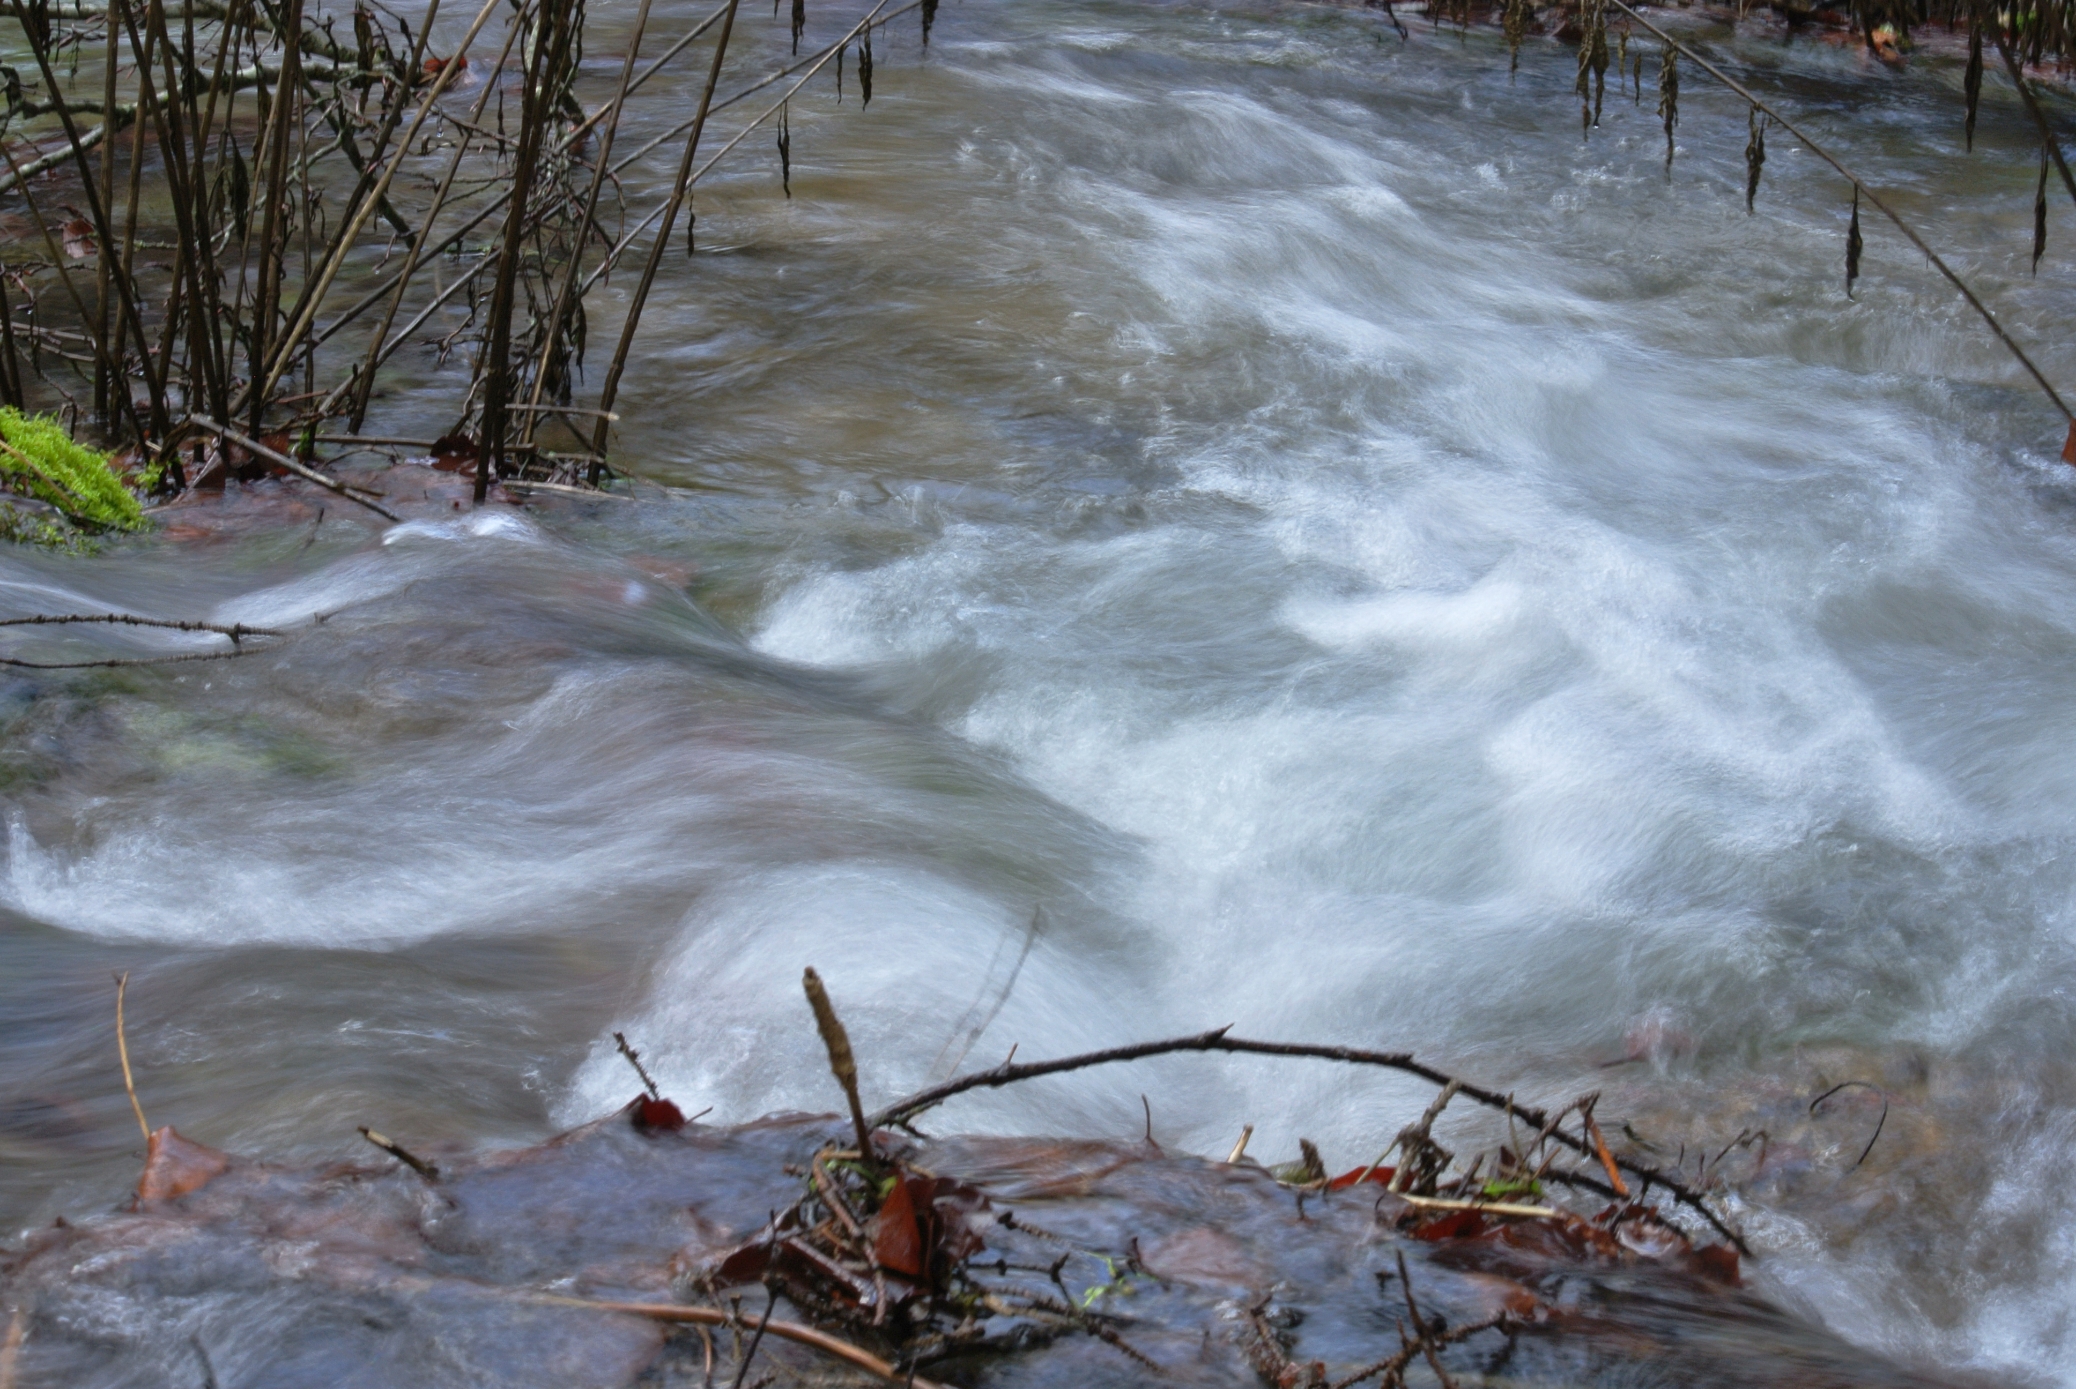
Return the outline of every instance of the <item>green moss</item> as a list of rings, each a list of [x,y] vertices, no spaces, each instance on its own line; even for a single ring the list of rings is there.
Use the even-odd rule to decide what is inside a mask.
[[[16,490],[54,506],[75,524],[88,529],[134,531],[148,525],[141,504],[112,468],[110,456],[76,443],[55,416],[29,416],[10,407],[0,407],[0,472]],[[32,535],[23,538],[50,543]]]

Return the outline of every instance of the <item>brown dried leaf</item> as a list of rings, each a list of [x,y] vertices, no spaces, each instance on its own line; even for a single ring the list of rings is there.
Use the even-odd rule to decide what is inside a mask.
[[[68,259],[83,259],[97,255],[98,249],[92,224],[83,218],[75,218],[66,222],[61,229],[63,251]]]
[[[145,1167],[138,1186],[138,1199],[147,1201],[172,1199],[197,1191],[228,1168],[230,1160],[226,1154],[186,1139],[169,1125],[151,1133]]]
[[[433,443],[431,459],[433,468],[457,472],[472,470],[479,460],[479,448],[475,441],[464,433],[453,433],[441,437]]]
[[[917,1205],[910,1184],[925,1184],[923,1180],[900,1174],[896,1178],[886,1199],[873,1222],[874,1260],[883,1268],[911,1278],[921,1279],[925,1271],[925,1253],[917,1218]]]

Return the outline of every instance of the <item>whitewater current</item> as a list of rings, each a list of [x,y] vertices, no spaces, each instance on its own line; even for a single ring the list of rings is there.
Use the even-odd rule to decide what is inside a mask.
[[[0,603],[13,613],[118,609],[296,629],[278,648],[234,661],[0,681],[6,844],[0,887],[0,1207],[15,1228],[120,1197],[137,1141],[110,1048],[111,970],[130,970],[130,1044],[154,1121],[240,1152],[352,1155],[359,1122],[434,1144],[529,1141],[626,1101],[620,1031],[682,1108],[728,1121],[837,1103],[797,982],[810,963],[828,980],[877,1099],[973,1065],[1204,1029],[1402,1049],[1540,1101],[1603,1085],[1739,1127],[1728,1096],[1868,1074],[1930,1116],[1850,1171],[1864,1126],[1807,1155],[1836,1197],[1740,1192],[1763,1286],[1850,1337],[1910,1358],[2076,1384],[2072,893],[2076,887],[2076,471],[2058,460],[2065,422],[1924,260],[1872,219],[1853,300],[1842,276],[1849,187],[1779,131],[1748,215],[1743,109],[1689,72],[1670,169],[1653,87],[1610,89],[1600,127],[1581,137],[1573,49],[1532,40],[1513,74],[1497,34],[1322,8],[964,0],[878,37],[873,102],[823,76],[792,105],[790,198],[762,134],[697,193],[697,253],[667,260],[621,400],[615,455],[643,480],[635,501],[417,510],[388,530],[314,504],[245,528],[184,522],[91,559],[0,554]],[[1851,46],[1687,25],[1821,134],[1960,265],[2054,380],[2076,385],[2068,209],[2028,274],[2036,146],[2014,97],[1990,91],[1972,155],[1963,153],[1957,65],[1883,69]],[[969,1098],[936,1118],[943,1129],[1090,1132],[1222,1155],[1246,1123],[1269,1159],[1310,1138],[1349,1166],[1366,1161],[1429,1097],[1404,1080],[1254,1060],[1189,1058]],[[406,352],[369,427],[406,436],[449,428],[457,377]],[[139,633],[9,639],[8,652],[178,653],[204,639]],[[730,70],[746,81],[784,58],[786,25],[748,7]],[[696,95],[694,64],[621,138],[663,131]],[[597,292],[591,341],[609,344],[632,275]],[[661,196],[672,159],[630,173],[630,208]],[[600,38],[586,80],[609,85],[620,55]],[[697,19],[659,5],[653,46]]]

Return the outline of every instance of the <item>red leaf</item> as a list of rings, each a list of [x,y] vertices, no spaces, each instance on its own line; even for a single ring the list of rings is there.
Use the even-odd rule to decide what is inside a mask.
[[[2062,461],[2076,466],[2076,419],[2072,419],[2070,425],[2061,454]]]
[[[1362,1168],[1354,1169],[1330,1180],[1326,1189],[1330,1191],[1341,1190],[1362,1182],[1388,1186],[1395,1176],[1395,1168],[1378,1166],[1370,1169],[1366,1172]]]
[[[642,1131],[654,1130],[675,1131],[683,1127],[687,1121],[677,1106],[667,1099],[654,1099],[642,1094],[635,1102],[632,1108],[634,1126]]]
[[[1739,1255],[1733,1246],[1726,1244],[1718,1244],[1695,1250],[1694,1255],[1704,1276],[1733,1287],[1742,1286],[1739,1274]]]
[[[471,470],[476,466],[479,456],[478,446],[467,434],[453,433],[436,440],[432,448],[432,466],[437,469],[458,472]]]
[[[429,75],[437,75],[451,62],[455,64],[458,71],[465,71],[469,63],[465,53],[451,59],[443,59],[435,56],[427,58],[424,63],[424,70]]]
[[[1441,1215],[1415,1225],[1410,1232],[1414,1238],[1431,1242],[1449,1239],[1473,1238],[1484,1232],[1485,1220],[1478,1211],[1466,1209]]]
[[[920,1280],[925,1274],[925,1250],[918,1225],[915,1192],[911,1191],[911,1179],[898,1173],[894,1184],[875,1219],[874,1259],[883,1269]],[[928,1183],[924,1182],[924,1199],[929,1197]]]

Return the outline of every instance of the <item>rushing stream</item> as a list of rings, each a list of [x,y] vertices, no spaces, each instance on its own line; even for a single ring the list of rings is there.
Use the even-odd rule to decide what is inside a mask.
[[[1776,131],[1755,216],[1743,210],[1743,113],[1689,72],[1670,180],[1654,100],[1610,93],[1603,128],[1580,142],[1571,49],[1532,42],[1514,79],[1497,38],[1335,10],[972,0],[943,7],[925,53],[910,15],[877,41],[873,103],[824,74],[792,107],[792,199],[764,132],[697,197],[698,255],[668,259],[619,411],[642,500],[457,510],[428,491],[392,531],[265,484],[91,560],[0,554],[8,614],[102,609],[318,628],[244,660],[0,680],[6,845],[0,876],[0,1207],[10,1231],[119,1200],[139,1150],[114,1051],[111,971],[129,970],[129,1045],[150,1119],[241,1153],[356,1156],[362,1122],[430,1147],[528,1141],[624,1102],[634,1084],[610,1039],[624,1029],[679,1104],[727,1120],[836,1102],[797,982],[815,964],[852,1026],[871,1099],[968,1065],[1232,1024],[1248,1035],[1401,1048],[1540,1100],[1606,1088],[1603,1112],[1712,1150],[1765,1123],[1784,1158],[1727,1158],[1759,1285],[1850,1338],[1919,1361],[2076,1384],[2072,892],[2076,892],[2076,474],[2057,461],[2061,419],[1900,237],[1870,220],[1858,303],[1843,298],[1844,183]],[[2037,281],[2026,277],[2035,153],[2014,100],[1989,92],[1974,155],[1962,158],[1957,74],[1883,71],[1849,49],[1755,31],[1725,45],[1962,264],[2054,379],[2076,389],[2076,234],[2059,206]],[[1325,1068],[1192,1058],[961,1100],[943,1128],[1138,1135],[1220,1156],[1247,1122],[1265,1159],[1316,1139],[1334,1164],[1363,1162],[1427,1101],[1425,1089]],[[403,358],[370,430],[434,434],[451,425],[456,376]],[[187,650],[150,635],[9,636],[11,655]],[[747,6],[732,68],[746,81],[783,55],[785,22]],[[660,131],[694,98],[691,60],[639,121]],[[631,273],[593,301],[594,374]],[[658,156],[627,187],[645,210],[675,162]],[[586,57],[598,84],[618,73],[609,31]],[[666,38],[695,15],[658,5]]]

